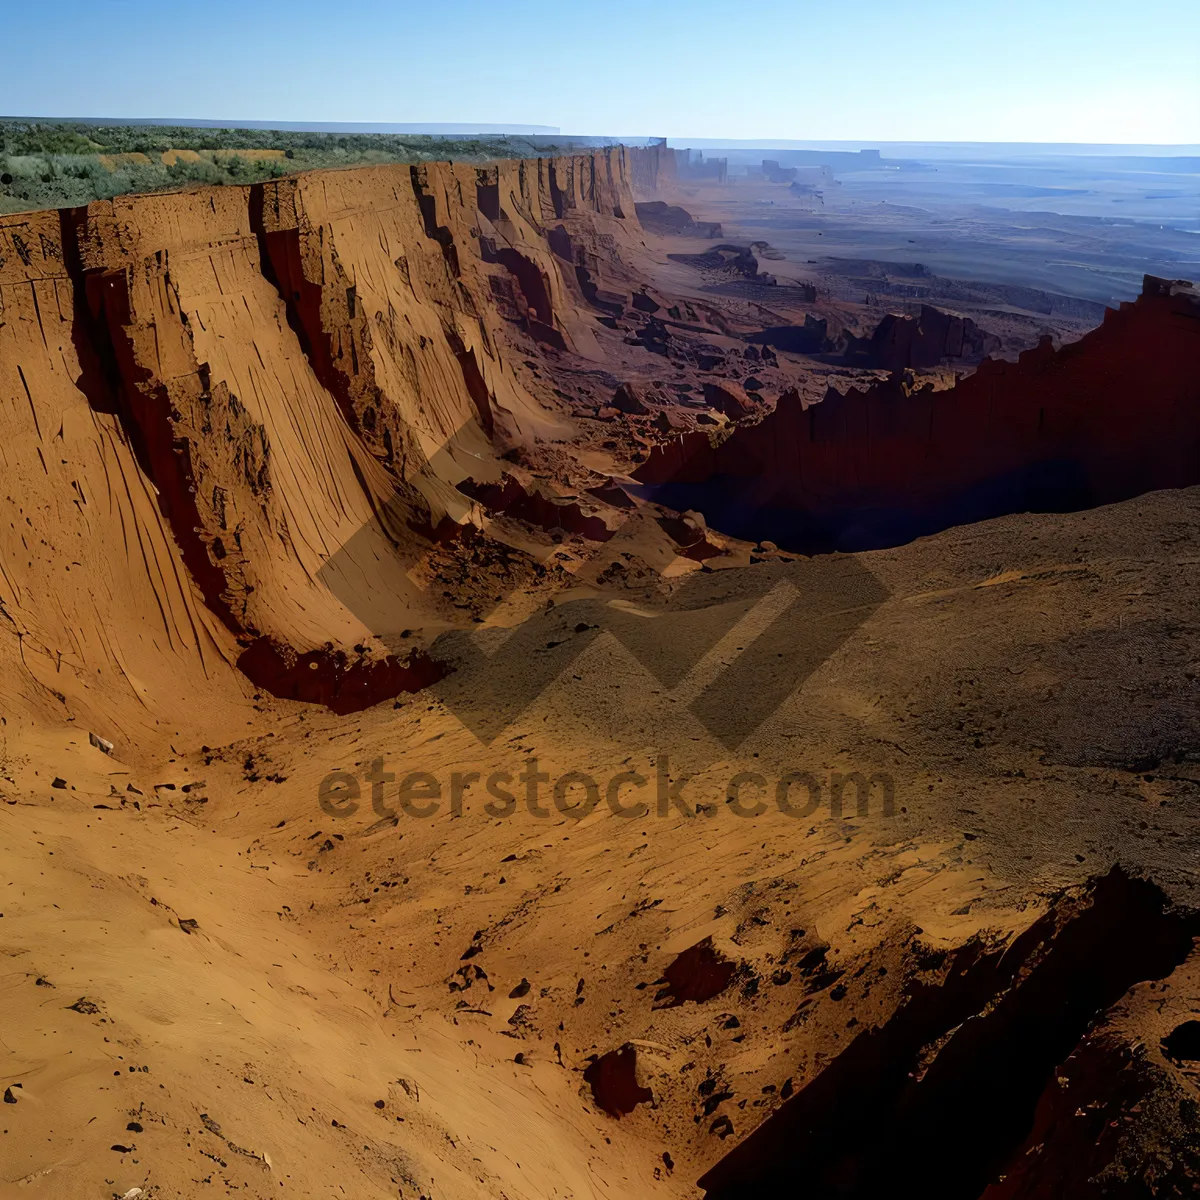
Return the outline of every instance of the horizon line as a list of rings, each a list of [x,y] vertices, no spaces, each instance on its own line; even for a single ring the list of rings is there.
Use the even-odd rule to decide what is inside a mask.
[[[560,137],[629,144],[664,141],[673,148],[794,149],[814,148],[827,149],[901,147],[996,148],[1035,147],[1048,150],[1167,151],[1189,157],[1200,154],[1200,143],[1140,142],[1092,142],[1059,140],[896,138],[883,139],[857,138],[715,137],[711,135],[675,135],[564,133],[560,126],[513,122],[460,122],[312,121],[178,117],[0,115],[0,122],[71,123],[104,126],[140,126],[292,132],[406,134],[448,137],[466,135]]]

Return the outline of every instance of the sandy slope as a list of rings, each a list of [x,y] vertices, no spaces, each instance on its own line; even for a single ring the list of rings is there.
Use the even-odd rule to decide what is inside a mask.
[[[1198,519],[1191,491],[1070,518],[1014,518],[863,558],[892,596],[797,695],[731,758],[693,722],[648,704],[638,713],[596,691],[651,697],[656,682],[612,640],[597,641],[575,673],[524,713],[519,728],[484,750],[439,703],[421,698],[341,720],[277,702],[268,729],[218,750],[131,768],[60,732],[8,734],[29,761],[14,768],[4,810],[5,1082],[24,1085],[4,1113],[6,1177],[33,1195],[157,1185],[162,1195],[204,1195],[210,1186],[292,1194],[437,1195],[685,1195],[727,1147],[717,1115],[741,1136],[788,1078],[796,1090],[861,1026],[888,1016],[914,939],[935,949],[1028,926],[1054,890],[1124,862],[1189,900],[1194,765],[1148,781],[1092,747],[1078,715],[1104,702],[1131,758],[1160,751],[1164,713],[1194,723],[1195,643],[1153,638],[1155,628],[1193,624],[1196,560],[1175,538]],[[607,777],[627,758],[644,772],[660,747],[682,745],[688,727],[695,742],[688,796],[717,808],[716,815],[622,820],[601,809],[583,820],[487,817],[466,794],[464,815],[380,822],[366,801],[353,817],[329,818],[316,801],[322,776],[382,756],[398,771],[517,770],[529,750],[553,778],[568,768]],[[721,783],[742,768],[776,777],[795,767],[889,769],[897,779],[897,816],[737,819],[723,802]],[[763,981],[757,993],[656,1010],[654,985],[675,955],[704,937]],[[590,1056],[632,1041],[654,1102],[617,1122],[598,1111],[581,1076]],[[779,971],[797,927],[842,970],[844,997],[820,990],[801,1024],[781,1032],[805,994],[804,977]],[[1153,681],[1172,695],[1150,721],[1109,689],[1116,669],[1133,695]],[[1182,979],[1153,1016],[1156,1029],[1185,1014],[1195,987]],[[733,1094],[698,1124],[705,1076]],[[82,996],[99,1006],[95,1015],[69,1009]],[[1135,661],[1151,645],[1160,661]]]

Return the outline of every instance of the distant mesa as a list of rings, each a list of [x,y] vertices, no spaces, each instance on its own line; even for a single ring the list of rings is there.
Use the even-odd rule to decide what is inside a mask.
[[[750,247],[751,251],[758,257],[776,261],[781,261],[786,259],[786,255],[765,241],[760,241],[751,242]]]
[[[945,312],[929,305],[922,305],[918,315],[886,314],[870,334],[859,337],[831,328],[828,319],[807,314],[803,324],[769,327],[747,336],[747,342],[801,355],[836,355],[845,365],[868,370],[928,370],[944,365],[975,365],[1000,351],[1001,339],[978,326],[972,319]]]
[[[714,238],[722,236],[722,226],[715,222],[698,222],[682,207],[668,204],[663,201],[638,202],[635,207],[637,216],[642,225],[651,232],[663,235],[705,238]]]
[[[672,254],[667,256],[672,260],[701,270],[754,279],[759,278],[758,261],[750,247],[726,243],[715,246],[701,254]]]
[[[933,368],[945,362],[976,363],[1000,350],[1000,339],[982,329],[970,319],[946,313],[929,305],[922,305],[918,317],[887,314],[869,337],[851,339],[844,354],[846,364],[860,367],[891,370]]]

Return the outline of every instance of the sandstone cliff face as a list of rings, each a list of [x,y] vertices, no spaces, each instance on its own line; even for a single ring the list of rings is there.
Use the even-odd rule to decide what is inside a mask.
[[[427,598],[407,574],[441,522],[462,520],[471,507],[454,484],[499,476],[498,455],[508,446],[569,434],[571,425],[527,393],[513,372],[512,330],[584,356],[596,354],[590,326],[577,312],[607,276],[622,277],[620,249],[640,243],[623,149],[580,158],[507,162],[485,169],[448,163],[316,173],[262,185],[121,198],[58,214],[33,214],[0,220],[4,394],[19,429],[9,479],[40,513],[27,536],[62,538],[105,479],[111,508],[118,478],[141,497],[134,513],[113,513],[123,555],[139,522],[148,523],[132,588],[144,613],[161,609],[170,644],[193,642],[190,653],[239,662],[256,686],[349,710],[430,681],[437,669],[419,656],[397,660],[316,576],[331,556],[354,538],[348,570],[385,603],[376,628],[401,630],[429,616]],[[79,467],[52,445],[78,431],[96,460]],[[64,612],[61,627],[41,638],[56,659],[83,618]],[[71,470],[72,480],[24,479],[41,459],[45,475]],[[29,581],[18,575],[5,590],[10,609]],[[86,654],[77,667],[86,679],[95,668]]]
[[[775,411],[756,426],[742,427],[717,446],[705,434],[691,434],[656,449],[636,474],[665,504],[704,511],[713,527],[807,551],[863,549],[897,544],[938,529],[1018,511],[1068,511],[1118,501],[1152,489],[1187,486],[1200,479],[1200,296],[1191,286],[1148,278],[1141,298],[1108,313],[1100,328],[1056,352],[1047,340],[1014,363],[985,359],[976,373],[943,392],[928,386],[912,391],[898,376],[844,396],[831,389],[821,404],[805,407],[795,392],[782,397]]]
[[[168,499],[144,469],[146,442],[135,443],[117,412],[106,383],[119,369],[114,359],[101,357],[88,335],[83,281],[73,261],[70,224],[55,213],[36,213],[0,221],[0,400],[4,433],[0,448],[7,519],[0,558],[0,705],[6,714],[25,711],[43,720],[63,719],[69,712],[104,730],[118,724],[134,735],[164,723],[176,729],[194,703],[211,705],[219,695],[230,727],[239,723],[241,687],[229,664],[237,649],[232,633],[206,606],[163,516]]]

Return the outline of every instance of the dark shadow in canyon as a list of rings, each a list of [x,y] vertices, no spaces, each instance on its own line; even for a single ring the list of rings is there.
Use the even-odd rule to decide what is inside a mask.
[[[884,1025],[860,1034],[837,1058],[699,1181],[709,1200],[758,1200],[800,1193],[814,1200],[864,1200],[884,1195],[931,1195],[943,1200],[974,1200],[999,1176],[1031,1130],[1039,1100],[1055,1072],[1099,1018],[1135,983],[1167,977],[1190,953],[1200,924],[1197,916],[1172,909],[1158,886],[1114,870],[1091,884],[1082,902],[1065,898],[1003,950],[990,950],[972,942],[956,951],[940,982],[911,982],[897,1011]]]
[[[741,424],[727,437],[692,432],[657,446],[634,474],[645,496],[674,509],[702,511],[711,527],[752,541],[767,539],[797,553],[851,552],[895,546],[948,528],[1019,512],[1070,512],[1124,500],[1148,491],[1200,484],[1200,294],[1187,283],[1147,278],[1139,301],[1108,312],[1102,326],[1056,351],[1047,339],[1012,363],[986,358],[974,374],[940,392],[902,372],[843,395],[830,388],[822,402],[806,407],[794,390],[781,396],[775,409],[757,424]]]

